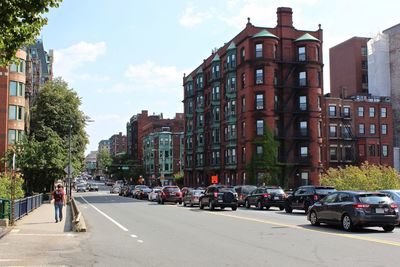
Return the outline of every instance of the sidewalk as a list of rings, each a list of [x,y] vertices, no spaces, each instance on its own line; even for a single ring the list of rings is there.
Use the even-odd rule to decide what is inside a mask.
[[[48,265],[64,265],[60,262],[64,259],[60,255],[76,248],[78,240],[73,240],[76,235],[71,230],[71,214],[69,205],[63,208],[63,213],[64,217],[62,222],[55,223],[54,212],[54,205],[46,203],[16,222],[14,227],[10,227],[10,232],[0,239],[0,266],[14,266],[33,265],[37,266]]]

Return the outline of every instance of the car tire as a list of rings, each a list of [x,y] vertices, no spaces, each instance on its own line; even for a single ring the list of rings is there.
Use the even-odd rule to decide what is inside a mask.
[[[270,209],[270,206],[266,206],[265,209],[268,210]]]
[[[220,207],[222,211],[223,209],[224,211],[225,207]]]
[[[199,205],[199,209],[204,209],[204,206],[200,200]]]
[[[248,209],[250,208],[250,204],[248,200],[246,200],[245,203],[245,208]]]
[[[236,211],[237,210],[237,206],[232,206],[231,209],[232,207],[232,211]]]
[[[183,201],[183,206],[186,207],[188,205],[184,202]]]
[[[257,202],[257,209],[262,210],[263,208],[263,206],[260,200],[258,201]]]
[[[177,202],[179,203],[180,206],[182,203],[182,201]]]
[[[394,225],[390,225],[388,226],[384,226],[382,227],[385,232],[392,232],[394,230],[395,226]]]
[[[348,214],[344,214],[342,217],[342,221],[341,219],[343,229],[347,231],[351,231],[355,228],[354,227],[353,223],[349,215]]]
[[[162,198],[160,201],[160,204],[164,205],[164,200]]]
[[[213,211],[214,209],[215,208],[213,203],[211,202],[213,201],[209,201],[209,210]]]
[[[193,203],[190,203],[190,207],[193,207]]]
[[[284,210],[284,208],[285,207],[281,206],[279,208],[280,211]]]
[[[311,211],[310,216],[310,221],[311,225],[315,226],[319,226],[320,224],[318,220],[317,215],[315,211]]]
[[[285,206],[285,212],[288,213],[292,213],[293,209],[289,206]]]

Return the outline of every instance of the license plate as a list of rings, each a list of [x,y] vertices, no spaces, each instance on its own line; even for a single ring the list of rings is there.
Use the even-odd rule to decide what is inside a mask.
[[[376,208],[375,211],[376,213],[383,214],[384,213],[384,209],[382,208]]]
[[[275,196],[274,199],[275,200],[279,200],[279,197]]]
[[[223,202],[223,200],[218,200],[218,202]]]

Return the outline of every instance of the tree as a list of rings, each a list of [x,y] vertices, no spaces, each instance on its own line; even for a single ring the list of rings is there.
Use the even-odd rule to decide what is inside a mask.
[[[177,186],[182,187],[183,187],[184,183],[184,175],[183,171],[182,171],[175,173],[173,179],[174,182]]]
[[[6,173],[8,174],[0,174],[0,198],[9,199],[10,201],[11,197],[12,179],[11,173]],[[20,177],[22,176],[18,174],[16,175],[15,176],[15,197],[16,199],[25,197],[24,196],[24,192],[22,188],[24,180]]]
[[[108,170],[108,169],[112,163],[112,159],[108,150],[109,149],[103,149],[99,151],[97,155],[97,159],[98,169],[103,171]]]
[[[18,49],[22,48],[23,46],[34,42],[35,38],[39,35],[42,27],[47,24],[47,18],[42,17],[44,13],[48,12],[50,8],[58,7],[62,0],[23,0],[25,1],[17,0],[0,0],[0,66],[7,66],[14,57]]]
[[[84,130],[85,122],[85,116],[79,109],[81,102],[76,93],[68,87],[67,83],[60,78],[47,82],[34,101],[31,112],[31,122],[30,133],[26,138],[18,147],[17,160],[19,168],[21,168],[28,187],[28,192],[35,191],[49,191],[55,179],[62,179],[65,175],[64,168],[68,166],[69,134],[71,131],[71,163],[76,173],[83,169],[84,153],[85,146],[88,142],[87,136]]]
[[[261,184],[272,185],[283,184],[283,182],[279,180],[278,176],[281,170],[278,160],[278,149],[279,145],[277,141],[275,141],[274,136],[271,130],[267,126],[262,137],[256,139],[252,142],[254,147],[262,147],[262,153],[258,154],[256,150],[252,155],[250,163],[246,167],[248,173],[250,178],[250,183],[259,185]]]
[[[132,182],[136,184],[138,183],[138,180],[140,176],[144,174],[144,169],[142,165],[137,161],[133,160],[126,154],[123,154],[112,157],[112,163],[109,168],[109,173],[116,179],[124,179],[128,181],[132,178]]]
[[[400,180],[399,175],[395,169],[387,166],[375,165],[365,162],[360,167],[356,166],[347,166],[344,168],[330,168],[321,178],[321,185],[329,185],[334,187],[339,190],[364,190],[371,191],[383,189],[400,189]]]

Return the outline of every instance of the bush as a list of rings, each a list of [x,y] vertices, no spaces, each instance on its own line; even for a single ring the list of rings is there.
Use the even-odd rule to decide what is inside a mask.
[[[12,178],[11,174],[7,173],[9,174],[0,174],[0,198],[9,199],[11,199],[11,194]],[[16,176],[15,174],[15,199],[22,198],[24,197],[23,185],[24,181],[21,176],[21,175],[17,174]]]
[[[347,166],[344,168],[331,168],[321,177],[321,185],[329,185],[334,187],[339,190],[361,190],[372,191],[384,189],[400,189],[400,177],[396,170],[387,166],[375,165],[365,162],[360,167],[354,166]]]

